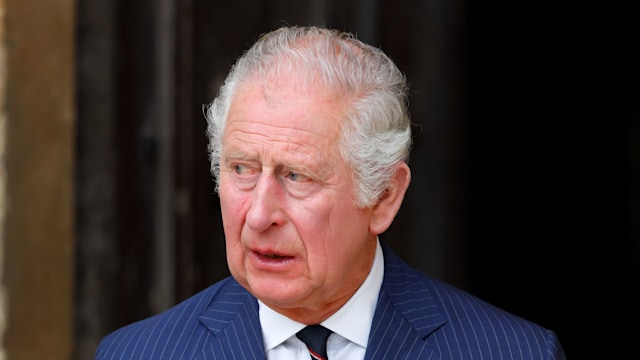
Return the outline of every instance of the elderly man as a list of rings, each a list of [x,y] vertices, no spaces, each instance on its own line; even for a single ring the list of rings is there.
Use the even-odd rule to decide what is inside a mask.
[[[316,27],[285,27],[264,35],[237,61],[207,113],[212,170],[220,199],[228,263],[232,275],[162,314],[131,324],[105,337],[97,350],[96,359],[356,359],[565,359],[555,333],[497,308],[469,294],[410,268],[379,241],[378,235],[387,230],[399,210],[411,178],[407,160],[411,143],[410,122],[406,105],[406,83],[402,74],[384,53],[344,33]]]

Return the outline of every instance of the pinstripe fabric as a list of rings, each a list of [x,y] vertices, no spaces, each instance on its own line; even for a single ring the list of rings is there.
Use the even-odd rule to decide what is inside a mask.
[[[531,359],[564,360],[565,356],[556,336],[553,332],[497,308],[465,292],[411,269],[383,245],[385,260],[385,275],[373,321],[365,359],[499,359],[510,360]],[[164,313],[129,325],[105,337],[96,351],[96,360],[137,359],[265,359],[256,299],[232,279],[228,278],[214,285]]]
[[[372,359],[498,359],[510,360],[531,359],[566,359],[563,350],[555,334],[551,331],[495,307],[465,292],[411,269],[384,246],[385,258],[385,276],[378,302],[365,358]]]
[[[232,278],[227,278],[163,313],[129,325],[118,330],[104,338],[97,349],[95,358],[100,360],[133,359],[265,359],[262,341],[262,335],[259,321],[257,301]]]

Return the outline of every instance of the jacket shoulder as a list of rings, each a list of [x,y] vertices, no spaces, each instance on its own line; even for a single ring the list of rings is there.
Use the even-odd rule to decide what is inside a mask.
[[[135,322],[118,329],[104,337],[100,342],[96,351],[95,359],[158,359],[181,358],[192,358],[194,354],[200,351],[210,335],[206,327],[202,326],[199,319],[200,315],[210,306],[215,297],[229,287],[237,283],[231,278],[227,278],[214,284],[167,310],[156,315]]]
[[[383,288],[396,309],[421,335],[426,343],[430,343],[441,351],[444,358],[469,358],[477,356],[491,358],[565,359],[563,350],[555,333],[547,328],[498,307],[468,292],[415,269],[405,263],[388,248],[385,251],[385,281]]]

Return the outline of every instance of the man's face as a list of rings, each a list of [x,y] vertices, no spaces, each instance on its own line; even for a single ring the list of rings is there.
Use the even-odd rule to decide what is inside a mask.
[[[258,86],[245,86],[238,93],[231,106],[223,138],[219,191],[229,267],[232,274],[244,287],[272,308],[290,317],[304,320],[304,314],[330,314],[347,301],[367,276],[375,253],[376,235],[369,232],[370,210],[354,206],[353,185],[350,168],[340,156],[338,146],[343,119],[339,100],[292,90],[283,82],[276,95],[266,97]]]

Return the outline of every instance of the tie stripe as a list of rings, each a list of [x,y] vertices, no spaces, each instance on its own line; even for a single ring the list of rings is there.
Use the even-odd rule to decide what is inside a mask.
[[[320,325],[309,325],[295,335],[306,344],[312,360],[327,360],[326,343],[331,333],[330,330]]]
[[[314,352],[312,349],[308,348],[310,355],[313,360],[327,360],[326,358]]]

